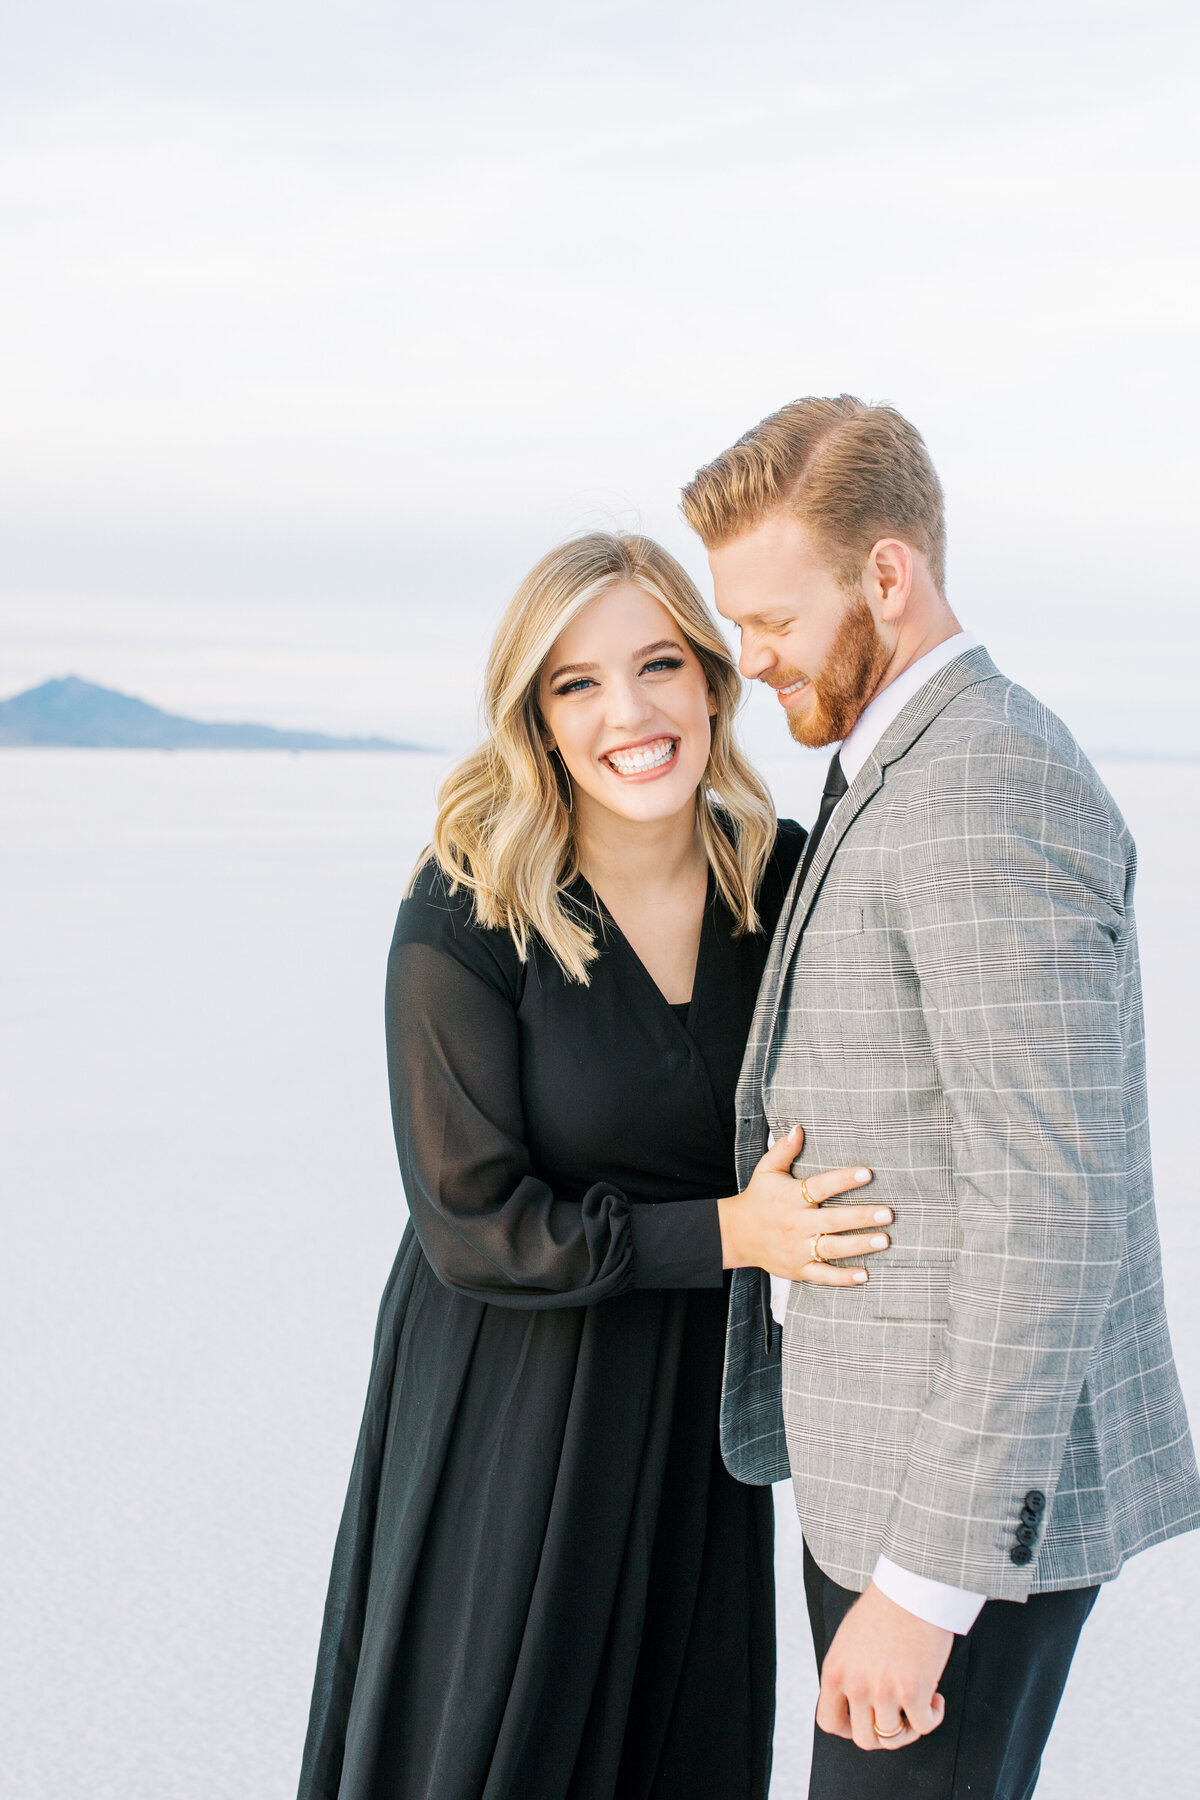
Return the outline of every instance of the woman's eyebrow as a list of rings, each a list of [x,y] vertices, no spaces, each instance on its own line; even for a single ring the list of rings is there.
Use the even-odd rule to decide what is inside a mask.
[[[563,665],[556,669],[547,678],[550,683],[566,674],[574,674],[595,671],[599,666],[596,662]]]
[[[594,672],[601,666],[594,662],[563,665],[557,668],[547,677],[548,682],[553,682],[565,675]],[[670,649],[682,652],[682,646],[675,640],[667,639],[658,641],[634,651],[632,660],[638,660],[659,651]]]

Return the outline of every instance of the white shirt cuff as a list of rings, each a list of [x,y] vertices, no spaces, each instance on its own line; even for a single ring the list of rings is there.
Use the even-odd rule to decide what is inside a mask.
[[[914,1573],[897,1565],[885,1556],[879,1555],[872,1577],[875,1586],[902,1608],[926,1622],[962,1635],[970,1631],[985,1601],[986,1596],[952,1586]]]
[[[791,1284],[789,1279],[771,1274],[770,1278],[771,1298],[771,1309],[774,1319],[782,1326],[785,1321]],[[774,1132],[768,1129],[767,1140],[768,1148],[773,1147],[776,1140]]]

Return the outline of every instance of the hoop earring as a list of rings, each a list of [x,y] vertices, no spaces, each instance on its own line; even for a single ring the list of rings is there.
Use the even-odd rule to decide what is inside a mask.
[[[566,786],[566,809],[570,815],[573,811],[573,788],[568,770],[563,760],[561,752],[556,745],[553,753],[558,755]]]

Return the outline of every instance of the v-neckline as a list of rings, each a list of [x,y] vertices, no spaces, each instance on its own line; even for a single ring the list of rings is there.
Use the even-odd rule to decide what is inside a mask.
[[[688,1021],[679,1014],[676,1007],[686,1007],[689,1019],[701,989],[706,956],[707,925],[715,897],[715,883],[711,865],[707,873],[705,898],[690,997],[686,1002],[674,1003],[669,1000],[599,894],[584,875],[578,878],[604,922],[611,930],[644,981],[657,997],[660,1004],[672,1017],[676,1026],[690,1037]]]

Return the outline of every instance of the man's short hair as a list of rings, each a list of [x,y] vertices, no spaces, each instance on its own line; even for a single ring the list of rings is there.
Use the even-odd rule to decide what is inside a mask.
[[[856,582],[872,546],[882,538],[896,537],[923,553],[938,591],[945,593],[945,531],[943,490],[922,437],[900,413],[888,406],[871,406],[845,393],[835,398],[808,397],[791,402],[758,424],[697,474],[683,490],[682,508],[687,521],[710,550],[740,536],[774,512],[786,510],[801,521],[827,547],[841,578]]]

